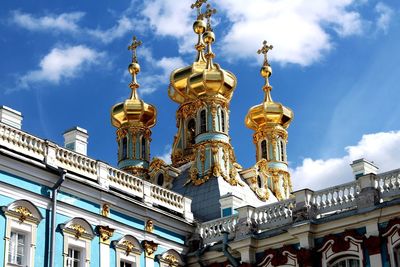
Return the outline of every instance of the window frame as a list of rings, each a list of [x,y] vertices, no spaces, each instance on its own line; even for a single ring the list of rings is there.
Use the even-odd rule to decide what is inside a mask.
[[[38,224],[40,223],[43,218],[40,212],[36,206],[31,202],[27,200],[21,199],[23,200],[17,200],[11,203],[7,206],[2,208],[6,218],[6,222],[4,242],[4,267],[19,266],[14,263],[9,262],[11,234],[13,232],[24,234],[26,238],[25,243],[25,251],[24,262],[21,266],[34,266],[34,260],[36,247],[37,231]]]
[[[116,261],[117,266],[120,267],[121,261],[125,261],[128,263],[132,263],[132,267],[137,267],[141,266],[140,259],[142,253],[142,249],[140,244],[138,240],[134,237],[130,235],[126,235],[119,240],[117,240],[113,241],[113,245],[115,249]],[[132,246],[128,253],[128,243],[131,247]]]
[[[207,109],[204,108],[199,111],[199,129],[198,133],[201,134],[206,133],[208,128],[207,125],[208,122],[207,117]],[[204,118],[203,120],[203,115],[201,114],[204,114]]]
[[[82,218],[76,217],[64,224],[61,224],[60,227],[63,233],[64,238],[63,257],[63,266],[65,267],[69,266],[67,264],[69,252],[69,248],[74,248],[80,250],[81,254],[80,258],[82,263],[79,267],[90,267],[91,249],[91,242],[95,235],[92,227],[86,220]]]

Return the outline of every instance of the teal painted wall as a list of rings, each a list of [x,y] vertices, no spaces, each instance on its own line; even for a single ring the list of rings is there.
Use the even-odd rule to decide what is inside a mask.
[[[4,183],[19,187],[34,193],[45,196],[49,196],[49,194],[48,187],[32,182],[27,180],[8,173],[6,172],[0,171],[0,182],[4,182]]]
[[[35,256],[35,266],[46,266],[46,265],[48,261],[48,249],[50,237],[49,230],[49,225],[47,224],[50,220],[49,219],[49,214],[47,210],[43,208],[38,208],[43,218],[43,219],[39,224],[37,228],[37,238]]]
[[[90,266],[93,267],[99,267],[100,265],[100,256],[101,256],[99,252],[100,252],[100,241],[98,236],[95,236],[92,241],[91,244],[91,257]],[[94,229],[94,226],[91,227]]]
[[[55,246],[54,265],[56,267],[63,267],[63,251],[64,241],[62,233],[60,228],[58,227],[57,226],[56,233],[56,242]],[[63,215],[57,214],[56,219],[56,223],[57,225],[67,223],[71,218]]]
[[[5,235],[6,223],[6,219],[3,213],[1,213],[0,220],[0,254],[0,266],[4,266],[5,250],[5,240],[4,242]],[[6,196],[2,195],[0,195],[0,206],[6,206],[13,202],[15,200]],[[0,175],[1,177],[1,173]]]

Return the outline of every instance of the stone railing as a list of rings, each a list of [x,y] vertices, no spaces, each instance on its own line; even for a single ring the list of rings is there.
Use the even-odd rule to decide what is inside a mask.
[[[198,225],[197,231],[206,243],[210,243],[222,239],[223,232],[227,232],[231,238],[233,233],[234,235],[236,225],[238,220],[238,214],[235,214],[228,217],[219,218],[214,220],[203,223]]]
[[[316,207],[318,215],[322,215],[326,213],[333,212],[338,212],[358,207],[355,202],[357,194],[358,194],[360,190],[357,180],[352,182],[336,186],[313,192],[311,199],[311,203]]]
[[[253,218],[255,223],[257,224],[259,229],[262,230],[272,228],[290,223],[292,220],[292,211],[295,206],[295,198],[292,198],[285,200],[274,203],[256,208],[253,214]]]
[[[378,175],[370,174],[359,177],[354,181],[336,186],[317,191],[305,189],[294,192],[292,198],[256,208],[249,206],[240,207],[236,209],[237,214],[230,216],[198,224],[197,229],[205,244],[218,241],[222,239],[222,233],[227,232],[230,239],[239,239],[252,234],[275,229],[279,227],[291,227],[297,223],[303,221],[317,221],[321,218],[351,210],[363,209],[367,208],[372,209],[381,202],[388,201],[400,195],[400,169]]]
[[[184,198],[183,196],[171,191],[156,185],[152,184],[150,186],[151,196],[153,199],[153,203],[170,209],[178,212],[184,208]]]
[[[129,196],[141,199],[146,205],[160,207],[182,215],[188,220],[193,221],[193,215],[191,212],[191,199],[182,196],[170,190],[157,186],[102,162],[90,158],[82,154],[64,148],[59,146],[54,143],[33,136],[13,127],[0,123],[0,148],[6,148],[10,151],[14,151],[38,160],[38,161],[56,168],[62,168],[71,173],[77,174],[90,181],[99,183],[105,190],[116,189]]]
[[[85,176],[96,179],[97,177],[97,164],[96,160],[94,160],[86,156],[67,149],[56,146],[56,158],[58,162],[58,166],[67,169],[72,169],[76,172]]]
[[[387,200],[396,195],[400,195],[400,169],[396,170],[381,174],[378,176],[374,185],[376,189],[380,192],[381,201]]]
[[[46,152],[46,142],[43,140],[14,128],[4,124],[0,123],[0,145],[30,156],[42,160],[44,159]]]
[[[130,174],[110,166],[107,166],[108,172],[109,186],[113,188],[118,189],[122,191],[128,191],[132,194],[142,199],[144,195],[143,190],[143,185],[144,181],[141,179]]]

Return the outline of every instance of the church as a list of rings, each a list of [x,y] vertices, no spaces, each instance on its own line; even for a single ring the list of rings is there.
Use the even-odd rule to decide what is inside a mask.
[[[400,267],[400,169],[378,174],[378,166],[364,158],[352,161],[353,181],[316,191],[307,188],[293,191],[286,150],[290,124],[294,118],[294,111],[274,99],[272,92],[272,68],[267,55],[273,52],[273,46],[264,41],[257,53],[264,59],[260,71],[264,99],[253,99],[257,105],[250,107],[244,121],[245,126],[252,130],[256,155],[247,155],[256,159],[252,167],[245,169],[236,160],[229,133],[230,105],[237,83],[236,75],[219,65],[217,56],[212,47],[216,39],[211,18],[217,11],[205,0],[197,0],[191,7],[197,12],[192,28],[198,40],[194,47],[192,64],[172,71],[167,95],[176,105],[176,135],[170,137],[173,141],[171,165],[158,158],[151,158],[152,127],[157,124],[157,107],[140,98],[140,57],[136,54],[143,42],[134,37],[128,49],[132,52],[128,70],[132,79],[129,84],[130,92],[127,99],[111,107],[111,124],[116,128],[116,146],[118,166],[113,166],[87,156],[88,134],[84,128],[76,127],[65,131],[63,145],[36,136],[23,130],[21,113],[9,107],[0,106],[0,266],[101,267],[175,267],[179,266],[222,267],[256,266],[271,267],[285,266],[302,267]]]

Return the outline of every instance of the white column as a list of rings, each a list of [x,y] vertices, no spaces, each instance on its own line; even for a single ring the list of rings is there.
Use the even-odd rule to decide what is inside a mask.
[[[100,242],[100,267],[109,267],[110,263],[110,245],[105,242]]]

